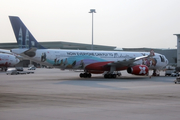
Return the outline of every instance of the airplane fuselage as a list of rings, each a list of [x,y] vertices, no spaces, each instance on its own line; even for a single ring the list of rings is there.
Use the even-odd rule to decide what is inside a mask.
[[[19,64],[19,59],[18,59],[13,55],[0,53],[0,67],[10,67],[16,65],[18,62]]]
[[[27,57],[33,61],[37,62],[44,65],[51,66],[58,68],[65,69],[83,69],[87,67],[89,65],[94,63],[94,65],[98,66],[98,62],[100,64],[106,63],[105,64],[111,63],[112,62],[117,63],[120,61],[128,61],[128,60],[142,56],[150,55],[149,54],[149,52],[132,52],[112,51],[98,51],[78,50],[69,50],[41,49],[36,49],[38,50],[34,51],[34,55],[35,56]],[[155,55],[149,58],[145,58],[135,61],[134,64],[141,65],[145,65],[150,69],[161,69],[167,65],[169,63],[168,62],[164,55],[163,55],[156,53],[155,54]],[[20,54],[28,49],[12,49],[12,53],[13,52],[17,54]],[[128,65],[119,65],[115,67],[118,70],[128,69],[127,68]]]

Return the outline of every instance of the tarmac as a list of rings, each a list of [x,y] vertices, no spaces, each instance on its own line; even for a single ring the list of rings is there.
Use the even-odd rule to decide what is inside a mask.
[[[128,74],[126,71],[122,71],[122,76],[115,79],[106,79],[101,75],[92,75],[92,78],[79,78],[79,72],[67,71],[62,71],[58,69],[52,69],[38,68],[34,74],[20,75],[8,75],[4,72],[0,72],[0,120],[180,120],[180,84],[174,84],[175,77],[165,77],[163,72],[161,72],[161,76],[157,77],[141,76],[136,76]]]

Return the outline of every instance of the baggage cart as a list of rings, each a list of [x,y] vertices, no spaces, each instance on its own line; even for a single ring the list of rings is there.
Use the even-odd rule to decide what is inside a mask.
[[[174,82],[175,84],[180,83],[180,77],[177,77],[175,81]]]

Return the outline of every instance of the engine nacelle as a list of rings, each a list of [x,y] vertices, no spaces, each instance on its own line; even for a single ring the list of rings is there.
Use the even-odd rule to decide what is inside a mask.
[[[138,75],[147,75],[149,71],[148,67],[145,65],[135,65],[137,66],[129,67],[127,70],[127,72],[131,74]]]

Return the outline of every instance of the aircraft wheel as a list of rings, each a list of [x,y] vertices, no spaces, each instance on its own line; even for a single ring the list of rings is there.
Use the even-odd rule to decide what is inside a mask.
[[[85,74],[81,73],[79,75],[81,78],[85,76],[83,75]]]
[[[116,78],[118,76],[115,74],[106,74],[105,73],[104,78]]]
[[[86,73],[84,73],[84,78],[87,78],[88,76],[88,74]]]
[[[104,78],[108,78],[108,74],[104,74]]]
[[[112,78],[116,78],[117,77],[116,74],[112,74]]]
[[[106,78],[106,74],[104,74],[104,78]]]
[[[81,73],[78,75],[82,78],[85,77],[83,78],[88,78],[86,77],[91,78],[91,73]]]
[[[108,74],[108,78],[112,78],[112,74]]]
[[[91,78],[91,73],[87,74],[87,77],[90,78]]]

